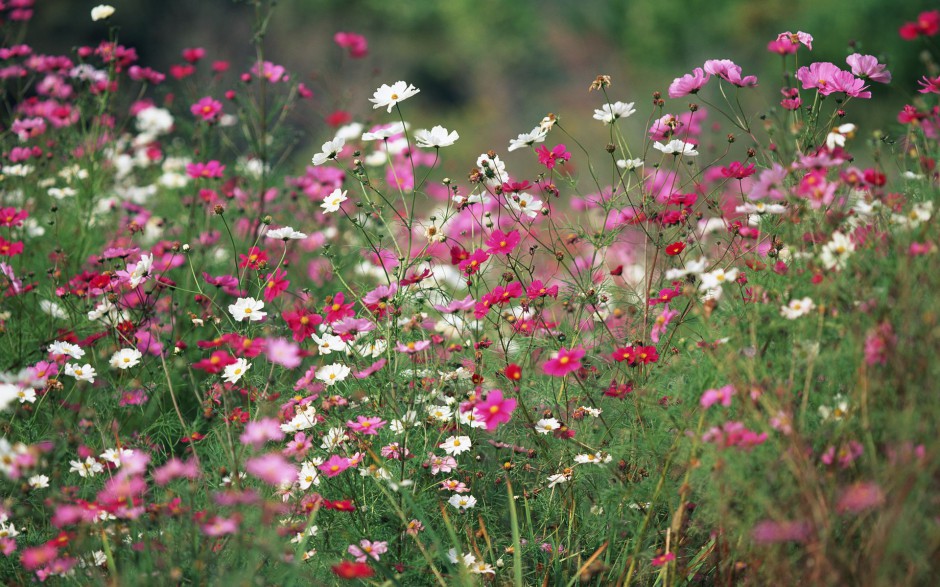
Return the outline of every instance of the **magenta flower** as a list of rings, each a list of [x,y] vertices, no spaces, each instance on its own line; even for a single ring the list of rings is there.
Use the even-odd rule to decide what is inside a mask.
[[[246,460],[245,467],[246,472],[270,485],[275,486],[292,483],[298,478],[298,470],[296,466],[279,453],[269,453]]]
[[[486,242],[487,247],[486,251],[491,254],[503,254],[508,255],[519,243],[521,239],[519,232],[517,230],[513,230],[508,233],[504,233],[496,228],[490,235]]]
[[[251,69],[251,73],[257,77],[262,78],[271,83],[276,83],[282,81],[288,81],[288,77],[286,74],[286,69],[282,66],[276,65],[269,61],[264,61],[260,66],[256,63]]]
[[[396,346],[396,351],[408,354],[414,354],[426,350],[432,344],[427,340],[422,340],[420,341],[411,341],[407,343],[398,342]]]
[[[459,263],[458,268],[468,276],[473,274],[480,270],[481,266],[489,259],[489,254],[482,249],[478,249],[468,257]]]
[[[923,75],[922,80],[918,80],[918,83],[923,87],[918,92],[923,94],[932,93],[940,94],[940,76],[933,79]]]
[[[162,466],[153,470],[153,480],[157,485],[164,486],[171,482],[173,479],[183,478],[191,480],[198,478],[200,473],[197,465],[194,460],[184,461],[174,457],[169,460]]]
[[[365,37],[356,33],[346,32],[337,32],[334,36],[334,42],[339,46],[348,50],[351,57],[355,59],[361,58],[366,56],[368,52],[368,44]]]
[[[385,426],[387,422],[378,417],[372,417],[358,416],[356,422],[348,421],[346,423],[349,428],[355,432],[365,435],[378,435],[378,430]]]
[[[338,455],[332,455],[331,457],[317,467],[326,477],[335,477],[350,467],[351,463],[349,459]]]
[[[856,76],[876,82],[888,84],[892,78],[891,72],[886,71],[886,64],[879,64],[876,57],[869,55],[862,55],[858,53],[854,53],[846,58],[846,62],[851,66],[851,72]]]
[[[240,442],[245,445],[250,445],[257,450],[269,441],[280,441],[285,438],[285,434],[280,428],[279,422],[275,419],[271,418],[265,418],[255,421],[251,421],[246,424],[244,430],[240,436]]]
[[[218,120],[221,114],[223,106],[220,102],[207,95],[191,106],[191,113],[195,116],[207,122],[214,122]]]
[[[650,336],[652,341],[655,343],[659,342],[660,338],[666,331],[668,326],[672,319],[678,316],[679,312],[675,310],[671,310],[667,303],[661,312],[654,321]]]
[[[370,556],[375,560],[380,560],[380,555],[387,553],[387,542],[381,541],[372,542],[366,539],[360,541],[359,546],[353,545],[349,545],[348,549],[348,553],[356,558],[356,562],[366,562]]]
[[[787,31],[778,35],[777,40],[779,42],[788,42],[795,47],[794,53],[799,44],[803,44],[810,50],[812,50],[812,43],[813,39],[812,35],[801,31],[794,33]]]
[[[560,144],[553,147],[551,151],[544,145],[536,149],[539,163],[550,169],[554,168],[558,161],[564,162],[569,161],[571,156],[569,152],[567,152],[564,144]]]
[[[217,537],[238,532],[238,520],[234,517],[226,518],[214,516],[207,522],[203,524],[201,528],[204,534],[211,537]]]
[[[226,167],[216,160],[212,160],[207,163],[191,163],[187,164],[186,169],[188,176],[195,179],[206,178],[221,178]]]
[[[722,406],[727,407],[731,406],[731,399],[735,392],[734,387],[730,384],[717,389],[709,389],[704,392],[700,401],[700,405],[705,408],[708,408],[716,403],[720,402]]]
[[[704,63],[704,70],[710,74],[715,75],[728,82],[740,87],[752,87],[757,85],[757,80],[756,76],[750,76],[742,77],[742,72],[741,67],[729,60],[723,59],[721,60],[709,60]]]
[[[513,398],[504,398],[502,390],[494,389],[488,393],[484,401],[476,404],[475,408],[478,419],[486,424],[486,429],[490,431],[494,430],[499,424],[507,422],[511,419],[511,415],[517,405],[517,401]]]
[[[585,350],[580,347],[569,350],[564,348],[560,348],[557,354],[543,365],[543,371],[549,375],[562,377],[582,367],[580,360],[585,354]]]
[[[686,74],[680,78],[676,78],[669,87],[668,94],[670,98],[676,98],[691,94],[697,93],[710,79],[710,75],[706,73],[700,68],[695,68],[692,74]]]

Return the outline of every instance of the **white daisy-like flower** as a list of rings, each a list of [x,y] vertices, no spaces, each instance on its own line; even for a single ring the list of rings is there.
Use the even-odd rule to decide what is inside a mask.
[[[398,81],[391,85],[384,84],[375,91],[373,97],[368,100],[374,104],[373,108],[376,109],[383,107],[387,107],[387,112],[391,113],[392,108],[400,102],[417,94],[421,91],[412,85],[402,81]]]
[[[107,5],[102,4],[94,7],[91,11],[91,17],[93,21],[98,21],[107,19],[115,13],[115,9],[113,6]]]
[[[86,381],[93,384],[96,374],[96,370],[89,364],[85,364],[81,366],[77,364],[67,363],[64,370],[66,375],[74,377],[77,381]]]
[[[135,366],[139,364],[143,354],[138,350],[134,348],[124,348],[114,353],[108,363],[114,368],[125,370]]]
[[[517,202],[515,199],[509,199],[508,204],[509,208],[517,212],[530,218],[536,218],[543,208],[543,202],[540,200],[526,193],[519,193]]]
[[[401,134],[406,130],[407,126],[400,121],[379,127],[371,131],[363,133],[361,137],[361,141],[368,141],[385,140],[397,135]]]
[[[313,485],[320,485],[319,471],[316,464],[308,461],[305,461],[302,465],[297,481],[298,486],[300,490],[305,491]]]
[[[550,434],[561,426],[560,422],[554,418],[545,418],[538,421],[535,426],[535,431],[541,434]]]
[[[808,314],[813,311],[816,307],[813,301],[808,297],[797,300],[792,300],[786,305],[781,307],[781,315],[788,319],[793,320]]]
[[[41,489],[48,488],[50,479],[47,475],[35,475],[28,478],[28,483],[32,489]]]
[[[93,458],[89,456],[84,461],[74,460],[70,460],[70,472],[77,472],[82,478],[92,477],[104,471],[103,465]]]
[[[735,268],[726,271],[723,269],[719,268],[709,272],[700,274],[700,282],[699,290],[709,290],[718,288],[723,284],[727,282],[732,282],[738,277],[738,270]]]
[[[579,464],[595,464],[599,465],[609,463],[612,459],[611,455],[603,452],[598,452],[593,454],[587,453],[579,454],[574,457],[575,462]]]
[[[267,238],[282,240],[286,241],[289,240],[297,240],[306,239],[308,235],[304,233],[294,230],[291,226],[286,226],[281,228],[270,230],[268,230],[266,234]]]
[[[315,166],[323,165],[327,160],[336,159],[339,153],[345,145],[345,139],[338,137],[323,144],[321,148],[321,152],[315,155],[312,159],[312,164]]]
[[[235,363],[228,365],[224,368],[223,379],[226,382],[234,384],[238,382],[247,371],[251,368],[251,364],[245,358],[238,358]]]
[[[474,507],[477,502],[476,498],[473,495],[455,494],[448,500],[449,504],[462,512]]]
[[[699,154],[694,145],[678,139],[673,139],[667,143],[655,142],[653,147],[665,154],[680,155],[691,157],[697,156]]]
[[[602,105],[601,109],[595,109],[593,117],[595,119],[601,121],[605,124],[609,124],[620,118],[626,118],[635,113],[634,103],[626,103],[618,101],[611,104],[606,104]]]
[[[316,378],[321,381],[327,386],[331,386],[346,379],[352,371],[347,365],[336,363],[319,368],[316,373]]]
[[[447,551],[447,557],[451,564],[456,564],[461,563],[465,566],[470,567],[476,563],[475,555],[471,553],[460,555],[457,553],[456,549],[452,548]]]
[[[534,145],[534,144],[544,142],[548,131],[540,126],[532,128],[531,132],[519,134],[517,138],[510,140],[508,151],[511,152],[518,149]]]
[[[564,472],[556,474],[551,475],[547,478],[548,482],[548,487],[552,488],[559,484],[567,482],[571,479],[572,473],[570,469],[566,469]]]
[[[134,265],[134,269],[129,271],[128,282],[131,288],[135,288],[147,279],[151,271],[153,263],[153,255],[143,254],[138,262]]]
[[[686,262],[685,267],[681,269],[677,268],[669,269],[665,274],[664,278],[669,281],[680,279],[690,274],[698,275],[704,272],[708,265],[708,261],[703,257],[695,261],[690,261]]]
[[[236,321],[242,321],[246,320],[253,321],[260,321],[266,316],[266,312],[263,312],[264,304],[262,301],[251,298],[239,298],[235,304],[229,305],[228,309],[230,313]]]
[[[441,422],[447,422],[451,420],[453,415],[453,411],[449,406],[443,405],[430,405],[427,410],[429,417],[434,420]]]
[[[472,447],[472,444],[470,438],[466,436],[450,436],[438,446],[446,452],[446,454],[455,456],[467,451]]]
[[[494,187],[503,183],[508,177],[505,165],[498,156],[491,157],[485,153],[479,156],[476,162],[476,166],[483,172],[485,184],[490,187]]]
[[[450,132],[445,128],[439,125],[433,127],[430,131],[422,129],[415,132],[415,137],[417,146],[423,148],[440,148],[453,145],[459,138],[459,134],[455,131]]]
[[[76,359],[81,359],[85,354],[84,350],[75,344],[56,340],[46,349],[50,354],[59,355],[66,355]]]
[[[312,340],[317,344],[319,355],[327,355],[333,352],[341,352],[347,350],[347,344],[341,337],[326,333],[321,336],[314,334],[311,335]]]
[[[41,310],[46,314],[54,318],[61,319],[68,319],[68,314],[62,307],[62,306],[52,301],[43,299],[39,302]]]
[[[17,391],[17,397],[21,404],[26,403],[35,403],[37,397],[36,390],[31,387],[20,387]]]
[[[488,574],[495,575],[495,571],[493,567],[488,563],[480,561],[482,562],[476,562],[468,567],[470,571],[475,574]]]
[[[327,213],[337,212],[340,208],[340,205],[348,199],[346,195],[347,191],[337,188],[328,196],[324,200],[320,207]]]
[[[100,456],[101,459],[109,462],[118,467],[122,464],[122,460],[130,458],[134,455],[134,451],[129,449],[117,448],[112,448],[104,451]]]
[[[855,250],[855,245],[847,236],[837,230],[832,234],[832,238],[828,243],[824,245],[820,254],[820,261],[827,270],[844,268],[848,259]]]
[[[735,213],[756,214],[781,214],[786,212],[786,206],[779,204],[769,204],[762,201],[756,202],[748,202],[735,208]]]
[[[636,169],[644,165],[644,161],[638,157],[634,159],[625,159],[617,160],[616,164],[620,168],[628,171]]]

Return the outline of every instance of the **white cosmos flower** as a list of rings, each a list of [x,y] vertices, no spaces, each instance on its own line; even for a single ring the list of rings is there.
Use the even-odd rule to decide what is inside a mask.
[[[510,152],[527,146],[531,146],[537,143],[544,142],[548,131],[540,126],[534,128],[528,133],[519,134],[517,138],[510,140],[510,144],[508,150]]]
[[[84,350],[77,345],[70,343],[56,340],[46,349],[50,354],[59,355],[66,355],[76,359],[81,359],[85,354]]]
[[[383,126],[379,127],[372,131],[363,133],[360,140],[366,141],[385,140],[397,135],[401,134],[406,130],[406,125],[399,121]]]
[[[848,258],[855,249],[855,245],[847,236],[837,230],[832,235],[831,241],[824,245],[820,254],[820,260],[826,269],[843,269]]]
[[[612,459],[611,455],[603,452],[599,452],[592,454],[589,453],[576,455],[574,458],[575,462],[579,464],[595,464],[599,465],[609,463]]]
[[[253,321],[260,321],[266,316],[266,312],[261,311],[264,306],[264,302],[251,298],[239,298],[235,304],[229,305],[228,309],[236,321],[242,321],[246,320]]]
[[[465,511],[475,506],[477,501],[475,497],[471,495],[454,494],[448,501],[449,504],[461,511]]]
[[[626,159],[617,160],[616,164],[620,168],[628,171],[636,169],[644,165],[644,161],[639,158],[624,160]]]
[[[238,358],[235,363],[228,365],[224,368],[223,379],[226,382],[234,384],[238,382],[247,371],[251,368],[251,364],[245,358]]]
[[[81,366],[77,364],[67,363],[65,367],[65,374],[73,377],[79,381],[86,381],[93,384],[96,374],[96,370],[89,364],[85,364]]]
[[[535,431],[541,434],[549,434],[561,427],[560,423],[557,419],[553,418],[546,418],[538,421],[535,426]]]
[[[150,273],[153,263],[153,255],[144,254],[138,262],[134,265],[134,269],[129,272],[129,284],[131,288],[135,288],[147,279],[146,278]]]
[[[266,236],[269,238],[287,241],[288,240],[298,240],[307,238],[306,234],[295,230],[289,226],[284,227],[267,231]]]
[[[316,378],[328,386],[330,386],[347,378],[351,372],[351,369],[345,365],[337,363],[321,367],[316,373]]]
[[[323,144],[321,148],[321,152],[315,155],[312,159],[312,164],[316,166],[320,165],[331,159],[336,159],[339,153],[345,145],[345,139],[338,137]]]
[[[329,213],[338,211],[340,209],[340,205],[348,199],[346,195],[347,191],[344,191],[337,188],[326,198],[321,205],[325,212]]]
[[[701,281],[699,289],[704,290],[709,290],[720,287],[724,282],[733,282],[738,275],[738,271],[735,267],[728,271],[719,268],[707,273],[702,273],[700,276]]]
[[[682,155],[693,157],[699,154],[694,145],[678,139],[674,139],[665,144],[659,142],[655,142],[653,147],[665,154]]]
[[[569,481],[571,478],[571,474],[570,470],[566,470],[566,472],[551,475],[547,478],[548,482],[548,487],[551,488],[559,484]]]
[[[705,271],[708,265],[708,261],[703,257],[695,261],[686,262],[685,267],[681,269],[676,268],[670,269],[666,272],[664,278],[667,280],[673,280],[680,279],[690,274],[698,275]]]
[[[508,204],[509,208],[530,218],[535,218],[543,210],[543,202],[540,200],[526,193],[519,193],[517,202],[515,199],[509,199]]]
[[[93,21],[105,20],[114,14],[115,10],[114,6],[106,5],[99,5],[94,7],[91,11],[91,17]]]
[[[333,352],[341,352],[346,350],[347,344],[341,337],[330,334],[323,334],[322,337],[312,333],[311,337],[318,346],[318,351],[320,355],[327,355]]]
[[[808,314],[813,311],[816,307],[813,301],[808,297],[798,300],[792,300],[786,305],[781,307],[781,315],[786,318],[792,320]]]
[[[76,472],[83,478],[91,476],[92,477],[104,471],[103,465],[93,458],[89,456],[84,461],[74,460],[70,460],[70,472]]]
[[[450,436],[438,446],[446,452],[446,454],[455,456],[467,451],[472,447],[470,438],[466,436]]]
[[[417,94],[421,91],[412,85],[402,81],[398,81],[391,85],[384,84],[375,91],[373,97],[368,100],[374,104],[373,108],[376,109],[383,107],[387,107],[388,113],[400,102]]]
[[[595,119],[604,122],[604,124],[609,124],[618,119],[628,117],[636,112],[634,108],[634,103],[626,103],[618,101],[611,104],[606,104],[602,105],[601,109],[595,109],[593,117]]]
[[[455,131],[450,132],[445,128],[441,126],[434,126],[430,131],[422,129],[417,131],[415,137],[417,146],[423,148],[439,148],[453,145],[459,138],[459,134]]]
[[[114,368],[125,370],[139,364],[143,354],[138,350],[134,348],[126,348],[118,351],[113,354],[109,361],[110,365]]]

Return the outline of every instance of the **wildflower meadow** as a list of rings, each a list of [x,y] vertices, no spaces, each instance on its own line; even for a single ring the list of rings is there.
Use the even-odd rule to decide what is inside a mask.
[[[812,30],[751,40],[779,75],[759,78],[722,53],[671,73],[669,87],[643,88],[603,70],[571,81],[593,105],[519,121],[494,144],[467,128],[414,124],[427,92],[392,70],[375,85],[345,88],[349,100],[314,129],[293,126],[291,115],[321,100],[308,78],[286,69],[264,45],[273,0],[248,1],[257,16],[248,61],[221,60],[202,47],[185,48],[167,72],[151,68],[121,38],[121,14],[133,5],[71,5],[75,18],[93,22],[98,41],[55,56],[32,49],[28,24],[43,2],[2,0],[0,4],[0,166],[0,581],[7,585],[598,585],[932,585],[940,568],[940,362],[940,228],[935,227],[940,141],[940,10],[905,13],[906,25],[883,33],[921,48],[917,83],[892,80],[892,62],[873,37],[837,62],[814,60]],[[305,41],[351,68],[384,50],[362,34],[338,30],[333,37]],[[873,128],[860,110],[892,95],[907,103],[885,127]],[[584,140],[566,124],[576,119],[603,131],[604,141]],[[458,145],[480,155],[455,161]]]

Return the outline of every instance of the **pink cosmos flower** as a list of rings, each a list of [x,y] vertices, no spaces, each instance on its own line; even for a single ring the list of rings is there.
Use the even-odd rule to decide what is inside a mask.
[[[191,163],[187,164],[186,169],[188,176],[195,179],[206,178],[221,178],[226,167],[216,160],[212,160],[207,163]]]
[[[810,522],[801,520],[783,521],[764,520],[755,524],[752,530],[751,535],[755,542],[759,544],[769,544],[783,542],[804,542],[809,538],[813,530],[813,526]]]
[[[705,62],[704,67],[705,72],[715,75],[728,82],[740,87],[752,87],[757,85],[757,80],[756,76],[750,76],[742,77],[742,72],[741,67],[729,60],[722,59],[720,60],[709,60]]]
[[[886,71],[886,65],[878,63],[877,57],[869,55],[862,55],[858,53],[854,53],[846,58],[846,62],[851,66],[851,72],[858,77],[881,83],[889,83],[892,78],[891,72]]]
[[[213,516],[209,521],[203,524],[201,528],[204,534],[211,537],[219,537],[229,534],[233,534],[237,532],[239,523],[238,518],[234,516],[229,518],[217,516]]]
[[[489,254],[482,249],[477,249],[468,257],[459,263],[458,267],[465,275],[469,276],[477,272],[481,267],[489,258]]]
[[[680,78],[676,78],[670,85],[668,91],[669,98],[678,98],[690,94],[695,94],[709,81],[710,75],[706,73],[700,68],[695,68],[692,74],[686,74]]]
[[[923,87],[918,92],[923,94],[932,93],[940,94],[940,76],[933,79],[923,75],[922,80],[918,80],[918,83]]]
[[[276,419],[270,418],[264,418],[256,421],[251,421],[247,423],[239,439],[242,444],[249,445],[256,449],[260,448],[266,443],[270,441],[280,441],[284,439],[285,434],[280,428],[280,424]]]
[[[813,36],[807,33],[800,31],[796,33],[792,33],[787,31],[779,34],[777,38],[777,42],[788,42],[795,47],[798,47],[799,43],[805,46],[810,50],[812,50],[812,46]]]
[[[544,165],[548,169],[553,169],[559,161],[564,162],[569,161],[571,156],[569,152],[567,152],[564,144],[559,144],[552,148],[551,151],[544,145],[536,149],[537,156],[540,164]]]
[[[153,471],[153,479],[156,484],[162,486],[166,485],[175,479],[183,478],[192,480],[198,478],[200,473],[199,469],[194,460],[184,461],[174,457],[167,461],[163,466],[159,467]]]
[[[261,64],[255,64],[250,71],[256,77],[262,78],[271,83],[276,83],[282,81],[288,81],[288,77],[286,74],[286,69],[282,66],[276,65],[269,61],[265,61]]]
[[[378,417],[372,417],[358,416],[356,422],[349,421],[345,422],[348,427],[355,432],[365,435],[378,435],[378,430],[385,426],[387,422]]]
[[[282,366],[288,369],[293,369],[301,365],[302,361],[302,354],[299,346],[284,338],[268,339],[264,351],[268,360],[275,364]]]
[[[365,37],[356,33],[346,32],[337,32],[334,36],[334,42],[340,47],[348,49],[350,56],[355,59],[361,58],[366,56],[368,52],[368,44]]]
[[[678,310],[671,310],[667,303],[661,312],[654,321],[650,336],[652,341],[655,343],[659,342],[660,338],[666,331],[671,320],[679,315]]]
[[[511,419],[511,415],[517,404],[517,400],[513,398],[504,398],[502,390],[494,389],[489,392],[484,401],[476,404],[475,409],[478,419],[486,424],[486,429],[490,431],[494,430],[499,424],[507,422]]]
[[[359,546],[353,545],[349,545],[347,552],[356,558],[356,561],[362,563],[367,561],[370,557],[375,560],[380,560],[380,555],[387,553],[387,542],[382,542],[378,541],[374,542],[364,539],[360,541]]]
[[[356,372],[353,376],[358,379],[364,379],[370,376],[386,365],[387,359],[383,358],[377,361],[365,369],[361,371]]]
[[[518,230],[513,230],[508,233],[504,233],[496,228],[490,235],[486,242],[487,247],[486,252],[493,254],[501,254],[508,255],[519,243],[521,238]]]
[[[709,389],[704,392],[700,401],[700,405],[705,408],[708,408],[716,403],[720,402],[722,406],[727,407],[731,406],[731,399],[735,392],[733,385],[727,385],[717,389]]]
[[[563,377],[570,373],[579,369],[582,365],[580,359],[584,356],[586,351],[583,348],[579,347],[571,350],[560,348],[557,354],[543,365],[543,371],[552,376]]]
[[[425,350],[430,346],[431,342],[427,340],[422,340],[420,341],[411,341],[407,343],[398,342],[396,346],[396,351],[412,355]]]
[[[246,472],[270,485],[275,486],[291,483],[297,479],[299,471],[296,466],[279,453],[269,453],[246,460],[245,467]]]
[[[317,467],[326,477],[335,477],[350,467],[350,459],[336,455],[332,455],[331,457]]]
[[[838,501],[836,505],[836,510],[840,513],[858,513],[868,509],[878,507],[884,504],[886,499],[884,492],[878,484],[874,482],[857,482],[845,489]]]
[[[191,113],[195,116],[207,122],[213,122],[219,119],[223,108],[222,103],[207,95],[191,106]]]
[[[441,472],[452,472],[457,466],[457,462],[455,458],[449,455],[441,456],[434,455],[433,453],[428,453],[428,464],[431,470],[432,475],[436,475]]]

